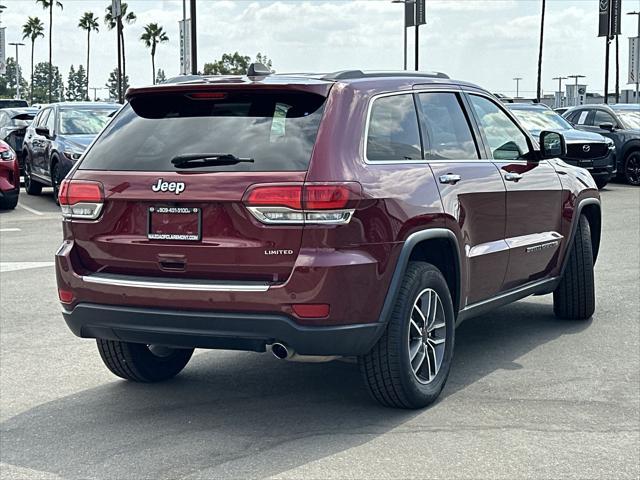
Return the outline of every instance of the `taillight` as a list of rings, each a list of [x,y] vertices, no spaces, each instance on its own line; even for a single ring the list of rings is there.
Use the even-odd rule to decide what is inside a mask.
[[[74,219],[94,220],[98,218],[102,209],[104,202],[104,196],[102,183],[97,182],[80,180],[64,179],[60,188],[58,197],[62,212],[63,218]]]
[[[335,184],[276,185],[259,185],[250,187],[245,195],[244,202],[248,209],[259,221],[269,224],[345,224],[349,222],[361,197],[361,186],[357,182]]]

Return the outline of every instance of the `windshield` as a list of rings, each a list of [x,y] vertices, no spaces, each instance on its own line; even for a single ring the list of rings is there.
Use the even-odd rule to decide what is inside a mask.
[[[636,111],[632,110],[617,110],[616,112],[620,120],[625,128],[630,129],[640,129],[640,110]]]
[[[26,127],[31,124],[35,116],[35,114],[20,114],[13,117],[11,122],[13,126],[18,127]]]
[[[199,165],[193,169],[199,171],[300,171],[308,168],[322,113],[325,97],[309,93],[271,93],[257,92],[226,93],[159,94],[135,97],[123,109],[86,154],[80,169],[135,171],[175,171],[179,168],[171,162],[180,155],[226,155],[242,158],[250,158],[254,161]]]
[[[573,128],[568,122],[554,111],[545,109],[543,110],[527,110],[513,109],[512,111],[525,128],[531,132],[538,132],[544,130],[567,130]]]
[[[107,122],[115,109],[62,109],[60,112],[60,124],[59,133],[65,135],[69,135],[98,134]]]

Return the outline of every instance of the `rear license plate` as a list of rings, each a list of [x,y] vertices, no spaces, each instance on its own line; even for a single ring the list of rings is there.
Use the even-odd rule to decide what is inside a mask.
[[[188,207],[149,207],[148,214],[148,238],[152,240],[167,240],[190,241],[197,241],[201,240],[201,224],[202,222],[201,209]]]

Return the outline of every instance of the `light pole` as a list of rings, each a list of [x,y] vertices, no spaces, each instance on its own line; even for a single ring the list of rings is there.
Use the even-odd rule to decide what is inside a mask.
[[[196,4],[196,0],[190,0],[191,31],[191,60],[192,74],[197,76],[198,72],[197,45],[197,21]]]
[[[407,42],[408,44],[407,31],[408,26],[407,23],[407,15],[408,5],[415,4],[415,0],[392,0],[392,3],[397,4],[403,4],[405,7],[405,17],[403,31],[404,29],[404,52],[403,69],[407,71]]]
[[[570,78],[575,79],[575,83],[574,102],[575,100],[574,106],[578,106],[579,100],[578,86],[578,82],[580,78],[586,78],[586,76],[582,75],[569,75],[568,78]]]
[[[16,99],[20,99],[20,77],[19,54],[19,47],[25,45],[24,43],[16,42],[12,42],[8,44],[11,46],[15,46],[16,54]]]
[[[516,97],[514,98],[519,98],[519,85],[520,81],[524,78],[520,77],[515,77],[512,79],[516,81]]]
[[[638,18],[638,27],[636,45],[636,52],[635,50],[636,58],[636,63],[635,82],[636,89],[635,91],[636,103],[640,104],[639,85],[640,87],[640,74],[639,76],[640,70],[640,11],[635,11],[631,12],[627,12],[627,15],[636,15]]]
[[[562,103],[562,81],[567,79],[569,77],[558,76],[560,77],[554,77],[553,80],[558,80],[559,84],[558,95],[558,99],[556,104],[556,108],[559,108],[563,106]]]

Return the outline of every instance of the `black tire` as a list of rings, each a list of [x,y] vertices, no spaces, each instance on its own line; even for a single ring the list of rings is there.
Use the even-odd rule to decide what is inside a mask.
[[[60,178],[60,167],[59,162],[56,161],[53,165],[51,169],[51,180],[53,189],[53,193],[54,199],[56,204],[59,204],[58,197],[61,181],[62,183],[62,178]]]
[[[594,179],[597,187],[599,190],[602,189],[608,184],[609,180],[608,179],[600,178],[596,178],[598,179]]]
[[[12,210],[16,208],[18,201],[18,196],[16,195],[15,197],[7,198],[1,198],[0,201],[0,209],[3,210]]]
[[[364,381],[372,397],[384,406],[411,409],[422,408],[432,403],[437,399],[445,384],[450,370],[454,347],[455,327],[454,311],[450,293],[446,282],[440,271],[432,265],[422,262],[410,262],[394,306],[386,331],[369,353],[359,358],[359,362]],[[414,305],[418,305],[421,293],[428,290],[436,293],[440,301],[439,322],[444,325],[444,331],[438,340],[444,339],[444,346],[439,357],[441,361],[439,369],[435,368],[435,376],[431,377],[431,366],[438,361],[432,356],[426,357],[429,381],[419,380],[420,370],[416,374],[410,358],[411,342],[422,342],[420,335],[412,339],[412,332],[419,332],[419,329],[412,330],[412,321],[414,314]],[[431,351],[436,356],[435,346]]]
[[[629,153],[625,159],[624,164],[623,172],[624,180],[631,185],[640,186],[640,150],[636,150]]]
[[[139,344],[101,339],[97,339],[97,344],[102,360],[109,370],[117,376],[130,381],[147,383],[163,381],[172,378],[182,371],[189,361],[193,353],[193,349],[176,349],[165,347],[156,347]],[[152,353],[153,348],[162,348],[166,351],[161,355]]]
[[[31,175],[31,158],[29,153],[27,152],[24,157],[24,185],[26,193],[30,195],[40,195],[42,190],[43,186],[42,184],[34,180]]]
[[[554,312],[556,316],[563,319],[580,320],[590,319],[595,310],[595,295],[594,262],[589,223],[585,216],[580,216],[578,228],[569,255],[568,263],[560,283],[553,294]]]

